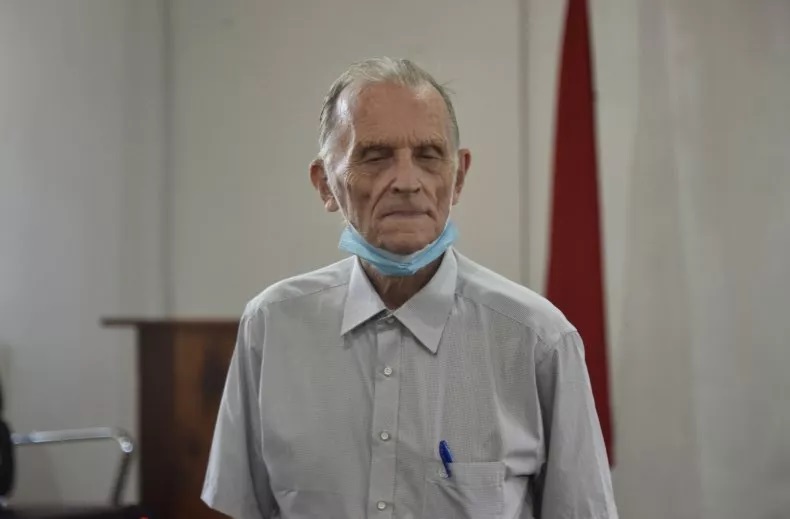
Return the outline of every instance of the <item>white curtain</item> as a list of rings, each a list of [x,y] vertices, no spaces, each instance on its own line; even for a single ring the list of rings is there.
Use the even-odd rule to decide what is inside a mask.
[[[623,518],[790,518],[790,2],[783,0],[642,0],[637,13],[637,75],[637,87],[624,245],[622,299],[621,316],[615,370],[615,416],[618,426],[616,485]]]
[[[622,517],[644,519],[790,519],[790,0],[590,0],[596,73],[599,163],[603,213],[610,353],[615,427],[615,490]],[[565,1],[526,0],[526,128],[528,147],[529,285],[544,287],[546,238],[557,70]]]

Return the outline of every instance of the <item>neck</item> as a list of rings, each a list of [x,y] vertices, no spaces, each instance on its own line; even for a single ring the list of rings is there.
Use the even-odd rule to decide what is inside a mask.
[[[440,266],[443,255],[436,260],[411,276],[397,277],[383,275],[380,273],[366,261],[361,260],[362,267],[388,310],[394,310],[400,307],[426,285],[434,275]]]

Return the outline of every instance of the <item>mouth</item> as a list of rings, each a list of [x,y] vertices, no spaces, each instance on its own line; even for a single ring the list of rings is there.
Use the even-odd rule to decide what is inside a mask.
[[[411,210],[397,210],[395,211],[390,211],[385,213],[384,215],[387,216],[397,215],[398,216],[412,216],[425,214],[425,211]]]
[[[404,206],[406,207],[395,207],[385,210],[381,212],[382,217],[395,216],[404,216],[408,217],[413,216],[419,216],[427,214],[428,211],[420,208],[412,207]]]
[[[426,215],[427,213],[425,211],[405,210],[401,210],[397,211],[393,211],[387,212],[381,218],[390,218],[407,219],[418,218]]]

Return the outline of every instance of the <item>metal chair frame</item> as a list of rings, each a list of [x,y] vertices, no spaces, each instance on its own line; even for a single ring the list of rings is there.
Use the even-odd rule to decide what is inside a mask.
[[[11,442],[16,446],[24,446],[84,442],[93,442],[111,440],[117,443],[121,452],[121,460],[117,470],[115,479],[110,496],[110,504],[115,507],[120,506],[123,493],[128,477],[131,462],[135,449],[134,443],[130,435],[122,429],[107,427],[96,427],[91,428],[49,431],[36,431],[25,434],[11,433]]]

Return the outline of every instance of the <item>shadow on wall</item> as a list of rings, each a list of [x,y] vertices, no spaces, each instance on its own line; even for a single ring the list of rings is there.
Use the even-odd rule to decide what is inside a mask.
[[[56,496],[60,497],[60,492],[53,474],[51,454],[46,448],[22,449],[16,449],[16,475],[14,488],[10,500],[16,504],[38,504],[37,496],[44,495]],[[9,344],[0,343],[0,405],[0,415],[4,415],[9,387],[13,387],[13,351]],[[8,423],[12,432],[17,432],[13,423]]]
[[[58,486],[55,476],[55,469],[53,465],[50,449],[45,447],[37,447],[27,448],[23,447],[16,450],[17,459],[16,481],[13,494],[9,498],[14,505],[22,505],[59,504],[63,502],[62,490]],[[45,495],[57,502],[51,503],[40,503],[40,495]]]

